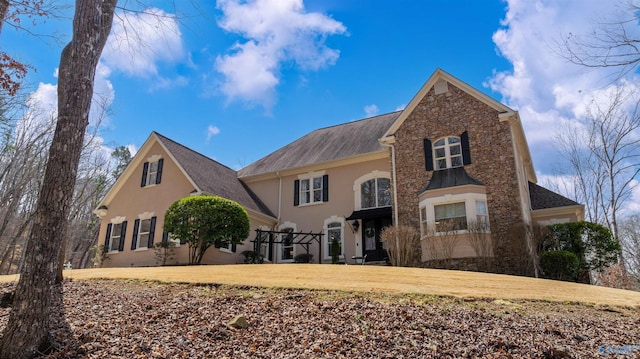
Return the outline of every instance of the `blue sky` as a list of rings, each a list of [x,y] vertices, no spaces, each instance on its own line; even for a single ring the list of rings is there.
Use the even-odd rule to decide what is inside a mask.
[[[240,168],[315,129],[395,111],[407,104],[437,67],[442,69],[520,112],[537,171],[542,179],[562,168],[560,156],[553,146],[553,134],[563,121],[577,121],[584,113],[585,104],[610,84],[610,70],[589,70],[570,64],[554,53],[555,43],[568,34],[588,34],[594,21],[615,15],[611,2],[584,0],[383,1],[337,0],[222,0],[197,2],[197,9],[189,2],[157,1],[145,12],[119,14],[96,76],[96,92],[111,109],[100,133],[107,148],[125,144],[138,149],[153,129],[230,167]],[[66,18],[48,20],[32,29],[36,33],[55,34],[55,38],[30,36],[5,27],[1,37],[2,49],[34,67],[27,80],[41,108],[55,109],[55,75],[61,49],[70,34],[70,13]],[[630,82],[637,83],[636,74],[629,74]]]

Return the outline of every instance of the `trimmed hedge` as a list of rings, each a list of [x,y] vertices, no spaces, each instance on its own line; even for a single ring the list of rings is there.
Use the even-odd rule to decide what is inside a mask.
[[[575,281],[579,268],[579,259],[574,253],[564,250],[553,250],[542,253],[540,260],[540,265],[546,278],[567,281]]]

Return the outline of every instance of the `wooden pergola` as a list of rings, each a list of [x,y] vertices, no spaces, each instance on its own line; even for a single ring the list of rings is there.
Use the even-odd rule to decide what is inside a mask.
[[[256,229],[256,238],[251,241],[254,245],[254,252],[261,253],[261,246],[266,243],[268,246],[268,252],[266,257],[270,260],[273,244],[281,244],[285,243],[293,246],[298,245],[302,246],[308,255],[309,253],[311,244],[315,242],[318,243],[318,263],[322,263],[322,246],[321,244],[324,233],[304,232],[299,232],[279,231]]]

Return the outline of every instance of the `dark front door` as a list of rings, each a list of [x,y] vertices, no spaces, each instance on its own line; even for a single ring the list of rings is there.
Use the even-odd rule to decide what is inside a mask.
[[[388,258],[387,254],[380,239],[380,233],[385,227],[389,226],[393,223],[390,218],[377,218],[373,219],[364,219],[363,222],[362,238],[363,244],[363,255],[366,255],[366,262],[387,260]]]

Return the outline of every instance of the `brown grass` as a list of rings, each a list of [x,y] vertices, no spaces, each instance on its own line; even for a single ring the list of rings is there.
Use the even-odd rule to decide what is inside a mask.
[[[168,282],[197,283],[210,283],[245,286],[316,289],[367,292],[379,292],[395,294],[409,293],[466,298],[520,299],[640,307],[640,292],[558,281],[504,275],[459,271],[413,268],[351,265],[281,264],[225,265],[132,268],[109,268],[70,270],[64,272],[65,278],[82,279],[104,278],[109,279],[135,279]],[[17,275],[0,276],[0,282],[8,282],[17,280]]]

